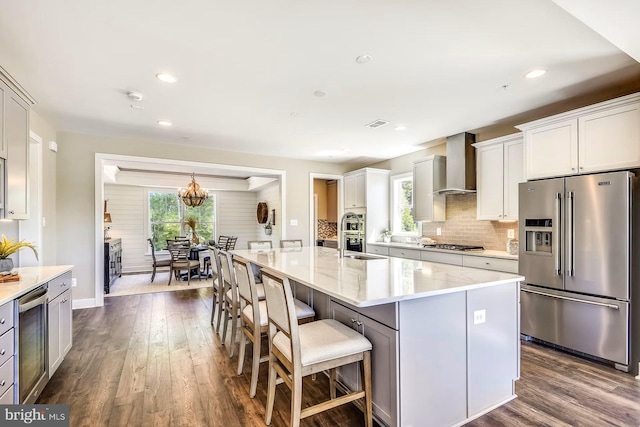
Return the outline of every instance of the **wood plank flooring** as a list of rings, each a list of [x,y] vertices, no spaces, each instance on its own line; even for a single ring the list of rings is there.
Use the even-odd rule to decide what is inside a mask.
[[[236,376],[237,358],[231,359],[209,323],[211,298],[210,288],[108,298],[104,307],[74,311],[74,346],[39,398],[38,403],[70,403],[71,426],[264,426],[264,407],[266,400],[266,365],[262,363],[256,399],[249,399],[250,363],[245,363],[244,375]],[[472,426],[640,426],[640,381],[607,367],[533,344],[525,343],[522,347],[522,365],[521,380],[517,382],[517,399],[468,424]],[[302,420],[302,426],[363,426],[363,415],[351,404]],[[304,379],[303,407],[325,400],[328,396],[328,384],[325,376],[319,375],[317,380]],[[286,387],[278,386],[272,426],[288,425],[290,394]]]

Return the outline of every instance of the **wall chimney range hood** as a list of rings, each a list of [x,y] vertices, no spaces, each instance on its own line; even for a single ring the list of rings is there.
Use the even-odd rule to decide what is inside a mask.
[[[475,149],[472,145],[475,141],[475,134],[463,132],[446,138],[446,188],[436,192],[441,195],[449,195],[475,193],[476,189],[475,154]]]

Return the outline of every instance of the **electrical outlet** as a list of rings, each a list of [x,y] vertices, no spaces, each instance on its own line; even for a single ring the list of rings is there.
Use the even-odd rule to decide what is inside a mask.
[[[514,238],[515,236],[514,229],[508,229],[507,232],[507,237],[510,238]]]
[[[290,222],[290,226],[297,226],[298,224],[298,220],[296,219],[291,219]]]
[[[76,287],[77,285],[77,278],[72,278],[71,281],[71,285],[72,287]]]
[[[486,310],[485,309],[481,310],[474,311],[474,325],[481,324],[486,322]]]
[[[436,234],[439,236],[442,235],[442,229],[438,227],[436,230]]]

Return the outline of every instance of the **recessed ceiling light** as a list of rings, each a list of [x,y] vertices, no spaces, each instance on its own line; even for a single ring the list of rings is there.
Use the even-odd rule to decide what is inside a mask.
[[[361,55],[356,58],[356,62],[359,64],[365,64],[371,61],[372,59],[373,58],[369,55]]]
[[[160,80],[167,83],[175,83],[177,80],[178,79],[174,76],[170,74],[166,73],[159,73],[155,76]]]
[[[172,125],[172,122],[165,120],[159,120],[157,123],[162,126],[167,126],[167,127]]]
[[[528,79],[532,79],[540,77],[546,73],[546,70],[542,69],[536,69],[526,73],[524,77]]]
[[[397,131],[403,131],[407,129],[407,127],[405,126],[398,126],[394,128]]]
[[[316,90],[314,93],[315,96],[318,97],[323,97],[327,95],[327,93],[325,91],[321,90]]]

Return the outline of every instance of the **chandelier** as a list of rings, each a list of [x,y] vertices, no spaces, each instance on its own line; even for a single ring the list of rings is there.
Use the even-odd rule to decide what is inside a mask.
[[[187,189],[180,189],[178,192],[178,196],[183,200],[184,204],[188,206],[195,207],[202,205],[209,196],[207,190],[201,189],[199,184],[195,180],[195,175],[196,174],[192,173],[192,181],[188,184]]]

